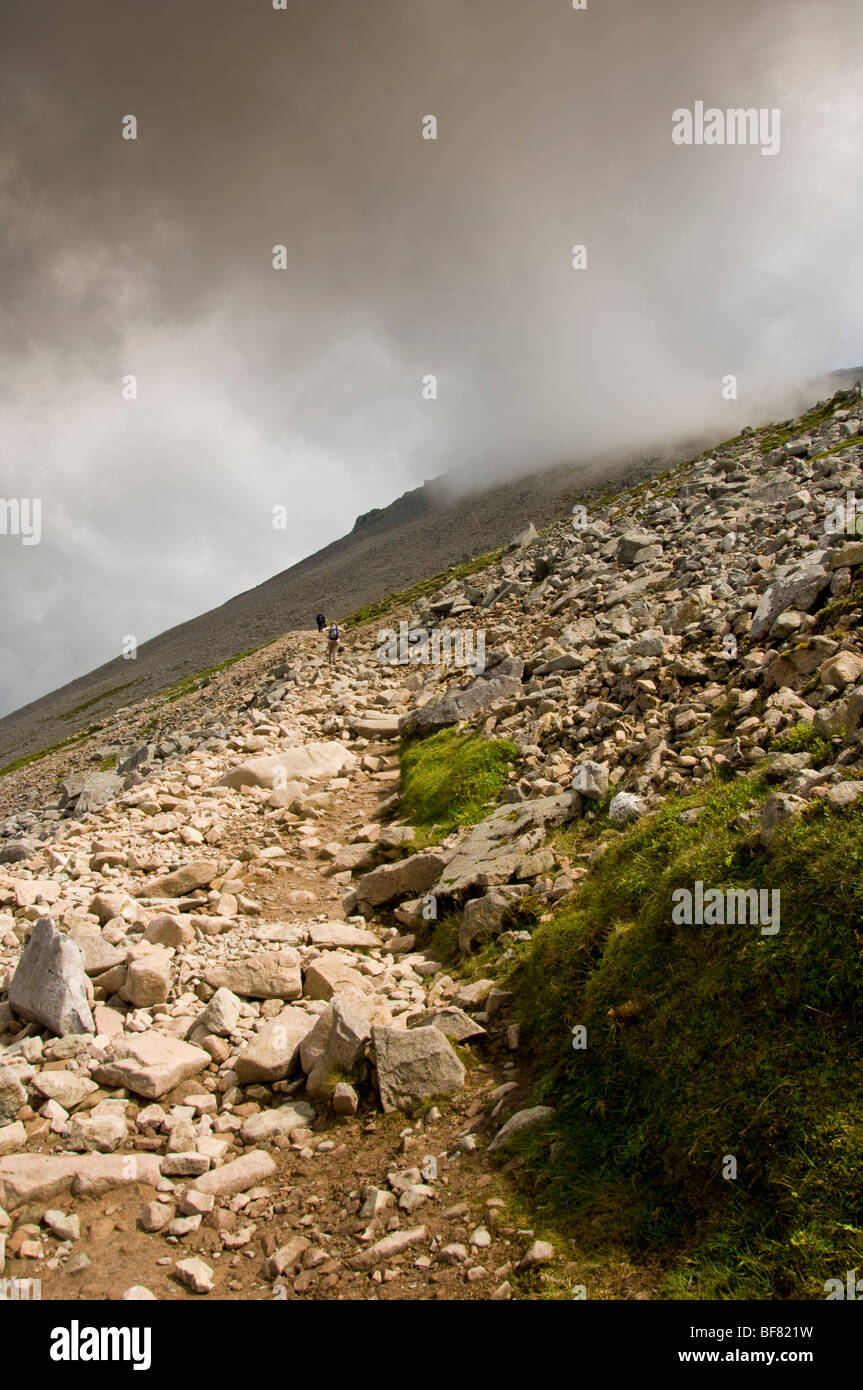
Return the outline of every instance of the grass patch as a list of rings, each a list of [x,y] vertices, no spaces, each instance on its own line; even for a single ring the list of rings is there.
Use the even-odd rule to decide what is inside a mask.
[[[508,740],[486,740],[473,730],[458,731],[448,728],[425,739],[402,742],[400,750],[402,811],[406,819],[420,831],[425,831],[433,837],[445,834],[456,827],[475,824],[497,805],[518,757],[517,745]]]
[[[801,721],[772,739],[769,746],[769,752],[777,754],[807,752],[812,755],[813,767],[818,768],[825,766],[832,758],[832,751],[830,746],[811,724]]]
[[[414,605],[419,599],[431,595],[451,580],[465,578],[498,562],[502,554],[502,549],[497,549],[455,566],[421,581],[401,591],[396,591],[357,610],[342,621],[341,626],[346,630],[362,626],[383,618],[399,607]]]
[[[798,418],[768,427],[760,438],[760,452],[764,455],[832,419],[833,413],[844,397],[841,392],[828,401],[811,409]]]
[[[527,1172],[540,1213],[589,1243],[622,1242],[633,1257],[660,1259],[664,1272],[661,1295],[678,1298],[824,1298],[824,1281],[863,1264],[863,1099],[860,1030],[863,1023],[863,813],[835,812],[819,803],[781,828],[766,853],[736,823],[739,813],[768,790],[758,778],[742,778],[691,798],[666,803],[656,815],[620,834],[551,921],[537,927],[527,958],[510,978],[522,1027],[522,1051],[536,1061],[536,1099],[556,1105],[555,1130],[563,1138],[552,1164],[542,1138],[526,1136]],[[781,930],[763,937],[756,925],[673,925],[671,892],[698,879],[709,887],[781,890]],[[588,1049],[573,1051],[570,1030],[579,1023],[587,1028]],[[681,824],[678,812],[699,801],[697,824]],[[728,1155],[737,1159],[737,1179],[721,1176]]]
[[[174,702],[204,685],[216,674],[228,669],[240,661],[262,650],[272,643],[265,643],[260,646],[243,651],[218,664],[183,678],[160,693],[158,697],[165,703]]]
[[[863,444],[863,439],[859,436],[853,436],[812,456],[810,461],[818,460],[843,451],[848,448],[856,445]]]
[[[87,730],[69,737],[30,754],[25,755],[0,768],[0,777],[7,775],[42,759],[52,753],[75,746],[90,736],[91,731]]]
[[[111,697],[131,688],[137,681],[134,680],[110,689],[81,703],[60,716],[64,720],[68,720],[85,711],[93,706],[101,703]]]

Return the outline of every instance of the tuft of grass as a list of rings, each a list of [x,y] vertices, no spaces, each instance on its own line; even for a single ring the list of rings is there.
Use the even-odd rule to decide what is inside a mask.
[[[497,805],[508,780],[508,775],[518,758],[517,746],[509,740],[487,740],[473,730],[446,729],[425,739],[403,741],[400,750],[402,811],[413,826],[439,837],[458,826],[475,824]]]
[[[831,419],[834,411],[844,397],[840,391],[828,401],[814,407],[796,419],[769,427],[761,434],[760,449],[763,455],[804,434]]]
[[[535,1065],[537,1100],[556,1105],[555,1129],[562,1137],[552,1162],[543,1136],[525,1136],[526,1168],[539,1213],[588,1242],[624,1244],[633,1257],[662,1260],[661,1296],[680,1298],[823,1298],[825,1281],[863,1264],[863,1095],[860,1038],[863,1021],[863,810],[836,812],[819,802],[779,829],[766,852],[736,818],[768,789],[754,776],[700,793],[697,824],[681,824],[678,813],[696,799],[669,801],[654,815],[618,836],[549,923],[539,924],[525,957],[509,979],[522,1028],[522,1051]],[[708,887],[780,890],[781,930],[765,937],[755,924],[674,925],[671,892],[699,879]],[[587,1028],[587,1050],[574,1051],[570,1031],[579,1023]]]
[[[60,716],[63,720],[68,720],[115,695],[128,689],[135,684],[136,679],[109,689],[87,700],[72,708]]]
[[[343,620],[341,626],[346,630],[362,626],[387,616],[398,608],[415,604],[419,599],[429,596],[453,579],[460,579],[492,566],[498,562],[502,554],[502,549],[497,549],[479,556],[472,560],[451,567],[447,570],[429,577],[403,590],[394,592],[362,607]]]
[[[52,753],[75,746],[90,736],[90,730],[86,730],[34,752],[23,756],[7,764],[0,769],[0,777],[7,775],[42,759]]]
[[[175,702],[184,696],[202,687],[216,674],[228,669],[235,664],[261,650],[272,643],[265,643],[260,646],[240,652],[218,664],[183,678],[161,692],[158,697],[164,703]]]
[[[809,752],[812,756],[813,766],[820,769],[832,759],[832,751],[830,746],[811,724],[801,721],[773,738],[770,742],[769,749],[770,753],[788,753]]]

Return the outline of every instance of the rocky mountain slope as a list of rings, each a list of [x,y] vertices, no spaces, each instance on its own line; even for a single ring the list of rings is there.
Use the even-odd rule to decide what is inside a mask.
[[[607,455],[551,468],[489,486],[486,477],[461,478],[441,476],[358,518],[351,533],[226,603],[140,644],[134,661],[120,656],[0,720],[0,769],[23,757],[72,739],[103,722],[106,717],[274,640],[287,630],[307,628],[321,607],[340,622],[362,607],[507,543],[517,517],[526,517],[542,528],[566,517],[574,503],[599,482],[615,479],[618,488],[689,458],[708,438],[693,444],[682,441],[623,455]],[[854,371],[837,372],[809,387],[805,400],[854,383]]]
[[[588,971],[627,949],[622,917],[550,958],[559,924],[597,898],[597,875],[641,835],[663,826],[665,857],[708,842],[717,788],[742,789],[722,832],[738,836],[724,873],[746,875],[795,850],[792,831],[820,815],[853,845],[863,790],[863,546],[845,509],[863,467],[863,400],[852,388],[793,422],[752,432],[630,491],[599,497],[537,537],[525,532],[494,564],[350,633],[332,669],[316,633],[292,633],[167,705],[155,698],[106,722],[97,738],[4,777],[8,816],[0,829],[0,1236],[8,1277],[42,1277],[42,1297],[414,1298],[651,1297],[664,1291],[650,1241],[617,1232],[597,1261],[559,1209],[537,1200],[524,1169],[568,1171],[568,1103],[537,1082],[536,1060],[544,1046],[570,1057]],[[617,1068],[653,1007],[622,977],[602,1025]],[[478,675],[431,662],[423,631],[483,631],[485,667]],[[830,983],[817,998],[819,1037],[852,1036],[840,969],[828,960]],[[501,748],[505,760],[489,782],[459,776],[462,723],[475,748]],[[773,1092],[776,1057],[747,1083],[738,1149]],[[547,1002],[539,1040],[519,982],[541,961]],[[668,902],[648,949],[666,975],[676,969]],[[451,815],[423,814],[423,787],[451,773]],[[379,626],[416,634],[399,665],[381,661]],[[619,1125],[610,1060],[597,1103]],[[802,990],[818,962],[802,953],[792,966]],[[787,1001],[770,1017],[779,1051]],[[805,935],[790,909],[789,950]]]

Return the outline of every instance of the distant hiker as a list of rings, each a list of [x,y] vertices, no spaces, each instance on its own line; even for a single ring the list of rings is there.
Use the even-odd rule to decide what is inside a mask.
[[[320,612],[316,616],[316,620],[318,631],[321,633],[326,625],[326,616]]]
[[[328,636],[328,660],[331,665],[335,664],[336,656],[338,650],[341,630],[337,624],[333,624],[329,627]]]

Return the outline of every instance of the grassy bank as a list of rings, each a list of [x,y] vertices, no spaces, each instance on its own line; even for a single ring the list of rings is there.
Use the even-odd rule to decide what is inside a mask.
[[[459,826],[475,824],[498,804],[518,756],[516,745],[507,740],[486,740],[473,730],[446,729],[426,739],[404,741],[400,750],[402,812],[406,820],[423,832],[428,842]]]
[[[665,1296],[696,1298],[824,1298],[824,1281],[863,1264],[863,1092],[860,1042],[863,1017],[863,812],[831,812],[817,804],[781,831],[766,852],[740,814],[767,789],[755,779],[742,779],[672,804],[624,833],[602,831],[607,848],[565,906],[536,930],[531,953],[513,976],[525,1054],[535,1059],[537,1099],[556,1106],[554,1162],[549,1161],[548,1141],[535,1136],[528,1169],[540,1213],[590,1248],[607,1241],[622,1243],[636,1256],[662,1257]],[[770,937],[753,925],[672,925],[672,892],[699,879],[710,887],[780,889],[781,930]],[[572,1029],[587,1028],[587,1050],[574,1051]],[[689,806],[700,808],[696,824],[683,824],[678,813]]]

